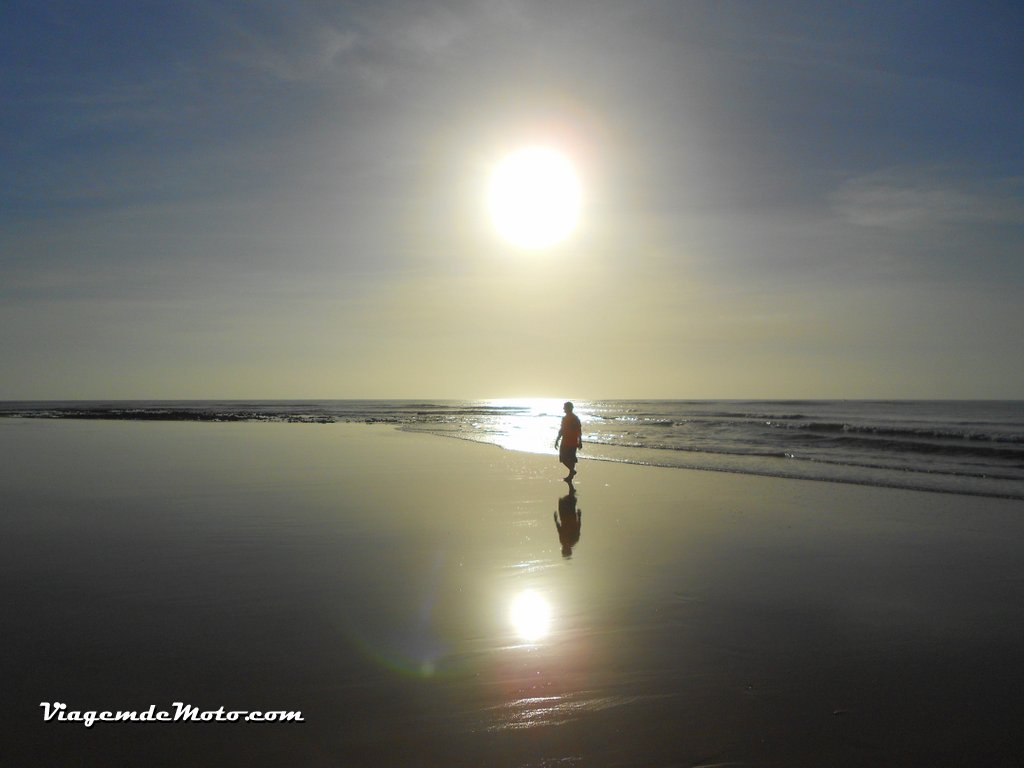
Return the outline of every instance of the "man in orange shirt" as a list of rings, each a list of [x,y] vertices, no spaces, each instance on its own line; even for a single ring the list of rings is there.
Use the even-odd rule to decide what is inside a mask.
[[[572,402],[566,402],[563,407],[565,414],[561,421],[561,426],[554,444],[556,449],[559,449],[559,461],[569,469],[569,474],[563,479],[570,482],[576,474],[575,467],[577,461],[577,450],[582,448],[582,428],[580,420],[573,412],[573,406]]]

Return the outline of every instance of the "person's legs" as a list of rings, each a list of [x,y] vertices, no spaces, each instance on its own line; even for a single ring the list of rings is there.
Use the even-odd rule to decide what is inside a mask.
[[[570,473],[563,479],[567,481],[571,480],[576,474],[575,467],[577,460],[575,449],[569,448],[563,448],[560,452],[560,461],[566,466]]]

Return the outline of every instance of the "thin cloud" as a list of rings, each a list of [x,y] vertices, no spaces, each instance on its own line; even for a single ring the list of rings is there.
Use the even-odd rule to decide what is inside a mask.
[[[355,30],[335,25],[305,13],[274,14],[270,24],[256,24],[249,15],[223,16],[220,21],[227,33],[220,54],[221,60],[244,70],[255,71],[270,79],[284,83],[296,83],[322,78],[337,72],[346,56],[356,50],[360,43],[360,37]]]
[[[859,226],[904,231],[967,224],[1000,224],[1015,225],[1024,223],[1024,202],[1021,179],[998,179],[985,182],[951,181],[938,181],[928,178],[917,178],[911,173],[884,172],[871,174],[851,179],[840,186],[833,196],[833,208],[845,220]]]
[[[409,20],[396,29],[392,37],[396,44],[404,49],[427,55],[435,55],[449,48],[467,33],[470,26],[464,18],[447,9],[434,7]]]

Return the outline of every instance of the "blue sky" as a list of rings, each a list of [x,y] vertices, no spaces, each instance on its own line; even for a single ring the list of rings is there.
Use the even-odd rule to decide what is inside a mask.
[[[140,397],[1024,397],[1024,44],[1024,7],[1017,3],[489,2],[6,3],[0,13],[0,273],[2,399]],[[584,189],[583,215],[572,238],[545,252],[522,253],[497,239],[484,212],[485,179],[502,155],[530,142],[552,144],[573,158]]]

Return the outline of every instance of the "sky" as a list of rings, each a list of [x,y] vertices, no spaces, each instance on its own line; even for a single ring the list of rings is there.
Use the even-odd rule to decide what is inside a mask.
[[[13,2],[0,6],[0,399],[379,398],[1024,398],[1024,4],[1017,2],[804,2],[654,1],[266,2]],[[551,248],[524,250],[499,238],[485,208],[488,179],[501,158],[524,146],[552,146],[572,161],[582,190],[580,217],[570,236]]]

